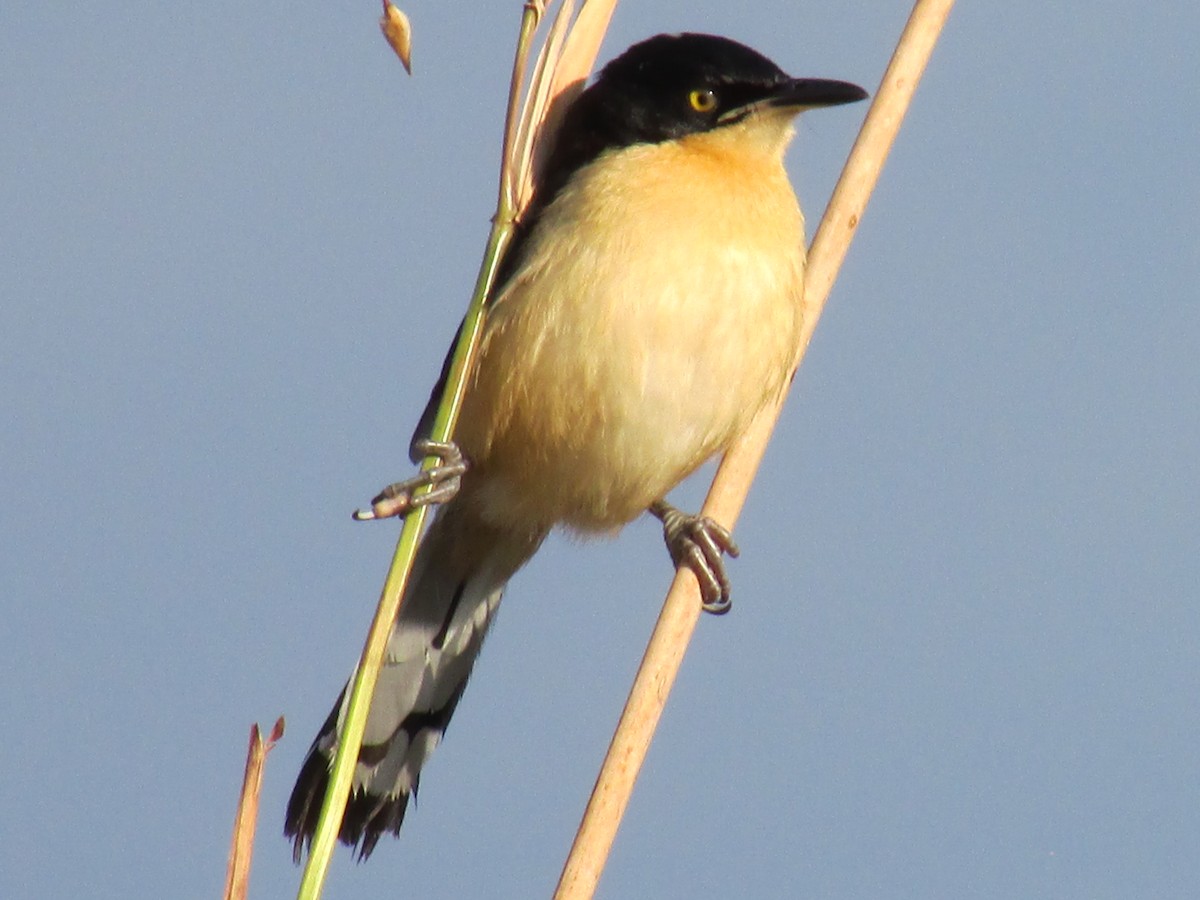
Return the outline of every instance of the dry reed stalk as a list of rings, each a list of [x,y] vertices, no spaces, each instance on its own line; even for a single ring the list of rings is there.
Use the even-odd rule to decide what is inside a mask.
[[[689,569],[678,571],[666,598],[558,883],[554,900],[585,900],[593,895],[644,758],[700,614],[699,584]],[[837,273],[938,36],[953,5],[953,0],[917,0],[820,224],[809,253],[805,282],[805,320],[792,371],[801,361]],[[723,458],[701,513],[733,529],[782,407],[781,403],[764,410]]]
[[[244,900],[247,894],[264,765],[267,755],[284,734],[284,720],[281,716],[264,742],[258,724],[252,725],[242,788],[237,809],[227,868],[227,877],[224,894],[225,900]]]

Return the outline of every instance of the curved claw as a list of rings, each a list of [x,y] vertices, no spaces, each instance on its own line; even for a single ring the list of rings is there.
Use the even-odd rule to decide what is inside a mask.
[[[662,521],[665,541],[676,567],[687,566],[695,575],[699,584],[704,612],[722,616],[731,609],[731,585],[724,562],[723,554],[736,558],[740,552],[730,532],[726,528],[710,518],[685,514],[664,501],[658,501],[648,510]]]
[[[470,467],[457,445],[452,442],[438,442],[426,439],[414,441],[413,450],[426,457],[434,457],[440,460],[439,464],[419,472],[413,477],[387,486],[372,500],[370,509],[358,509],[352,514],[356,521],[367,521],[407,515],[410,511],[421,506],[444,503],[456,496],[461,484],[461,477]],[[422,494],[415,493],[422,488],[430,488]]]

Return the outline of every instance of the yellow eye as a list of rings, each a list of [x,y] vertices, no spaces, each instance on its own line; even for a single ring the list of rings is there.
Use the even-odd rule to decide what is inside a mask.
[[[697,112],[704,113],[710,112],[716,108],[717,104],[717,97],[715,91],[708,89],[697,89],[690,92],[688,96],[688,100],[691,108]]]

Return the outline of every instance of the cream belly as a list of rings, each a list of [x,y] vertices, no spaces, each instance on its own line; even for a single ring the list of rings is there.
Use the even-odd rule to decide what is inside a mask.
[[[804,224],[778,158],[759,165],[738,191],[728,191],[730,161],[718,153],[678,155],[677,146],[638,146],[625,151],[628,170],[610,160],[601,173],[582,178],[546,211],[537,233],[553,236],[553,254],[546,240],[530,242],[523,264],[489,316],[476,378],[464,408],[458,439],[475,467],[468,483],[484,517],[498,526],[565,525],[584,531],[607,531],[630,521],[712,455],[725,449],[763,404],[782,390],[800,327]]]

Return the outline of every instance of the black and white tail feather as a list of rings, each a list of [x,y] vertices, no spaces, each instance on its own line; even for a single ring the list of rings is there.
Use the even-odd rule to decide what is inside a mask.
[[[359,860],[367,859],[383,833],[399,834],[410,796],[416,796],[421,769],[439,742],[462,695],[509,577],[532,555],[545,535],[511,535],[489,526],[470,513],[470,500],[460,496],[442,509],[420,545],[406,597],[388,643],[385,661],[374,693],[348,804],[339,835],[341,842],[357,847]],[[330,769],[337,747],[337,735],[348,697],[345,687],[304,761],[286,811],[285,834],[293,840],[293,857],[298,863],[312,839],[328,785]]]

